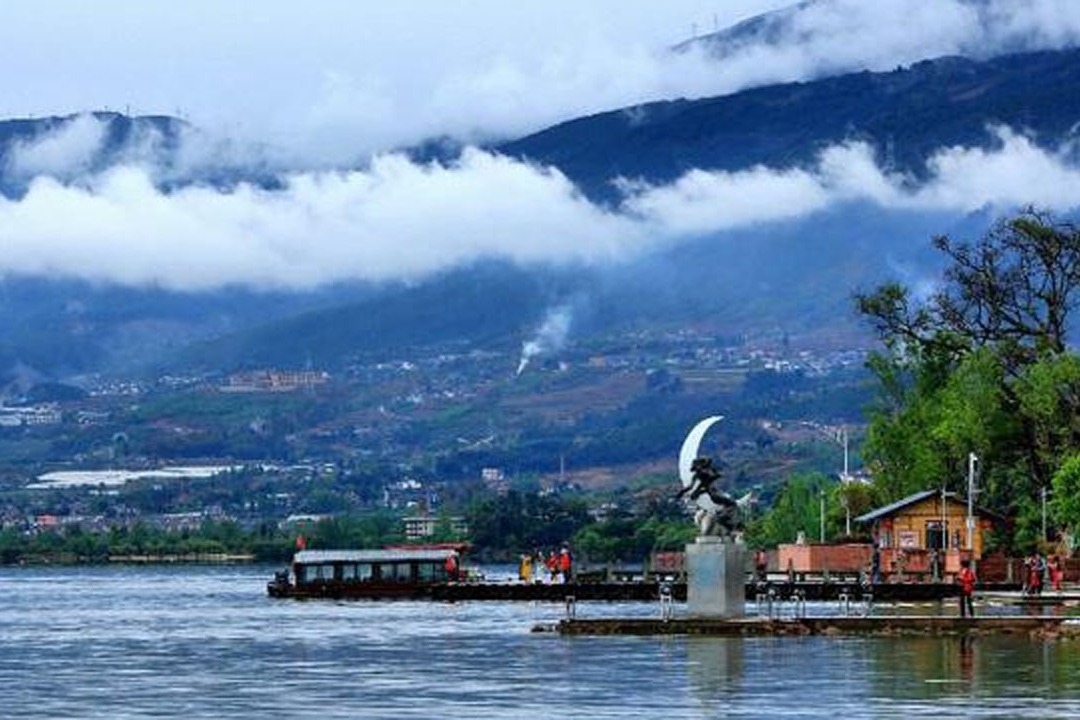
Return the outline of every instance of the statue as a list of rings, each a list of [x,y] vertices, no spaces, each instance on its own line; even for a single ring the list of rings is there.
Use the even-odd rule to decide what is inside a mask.
[[[694,459],[690,467],[691,482],[680,490],[676,498],[687,496],[696,506],[695,520],[701,536],[732,537],[738,539],[742,531],[742,508],[750,501],[750,495],[736,500],[719,488],[716,483],[721,479],[721,474],[710,458],[699,457]]]

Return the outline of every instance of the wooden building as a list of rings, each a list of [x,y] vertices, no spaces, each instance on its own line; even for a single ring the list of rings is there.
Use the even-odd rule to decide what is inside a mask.
[[[887,576],[912,576],[917,579],[945,578],[959,571],[961,558],[979,559],[983,556],[984,534],[1000,519],[985,509],[974,507],[972,513],[972,529],[968,530],[968,505],[966,499],[940,490],[926,490],[855,518],[857,522],[871,524],[873,537],[880,553],[881,572]]]

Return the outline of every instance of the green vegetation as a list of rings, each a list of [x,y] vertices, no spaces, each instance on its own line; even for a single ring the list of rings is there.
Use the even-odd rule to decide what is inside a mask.
[[[1016,521],[1014,532],[999,539],[1008,550],[1026,550],[1041,541],[1041,494],[1051,491],[1056,521],[1077,530],[1079,517],[1074,506],[1077,470],[1074,459],[1080,449],[1080,360],[1067,346],[1069,319],[1080,292],[1080,230],[1033,210],[999,224],[978,242],[966,245],[940,236],[933,243],[948,259],[944,286],[924,302],[916,302],[910,289],[892,283],[856,299],[860,311],[873,323],[886,348],[871,361],[882,392],[871,411],[869,435],[863,454],[874,475],[881,500],[893,500],[918,490],[940,487],[966,494],[966,474],[969,452],[980,458],[980,504]]]
[[[280,561],[289,557],[296,538],[266,524],[249,531],[230,521],[205,521],[199,528],[170,531],[138,523],[129,527],[118,525],[105,532],[84,531],[79,525],[67,526],[61,530],[26,533],[8,529],[0,532],[0,563],[8,564],[28,562],[104,562],[112,560],[176,559],[220,556],[245,557],[258,561]]]

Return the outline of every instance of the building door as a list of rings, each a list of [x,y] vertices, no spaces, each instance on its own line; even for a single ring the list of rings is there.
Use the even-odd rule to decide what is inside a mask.
[[[928,521],[926,525],[925,546],[928,550],[946,550],[948,546],[947,524],[939,520]]]

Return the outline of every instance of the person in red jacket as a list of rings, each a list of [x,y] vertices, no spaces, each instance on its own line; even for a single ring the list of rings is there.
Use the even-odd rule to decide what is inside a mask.
[[[559,571],[559,564],[558,557],[555,551],[551,551],[545,561],[545,566],[549,574],[548,584],[554,584]]]
[[[976,582],[976,577],[969,560],[965,558],[961,560],[961,568],[957,576],[957,580],[960,586],[960,594],[959,598],[960,606],[960,613],[961,617],[974,617],[973,595]]]
[[[564,547],[561,551],[559,557],[559,570],[563,577],[563,582],[567,583],[571,582],[572,557],[570,551]]]

